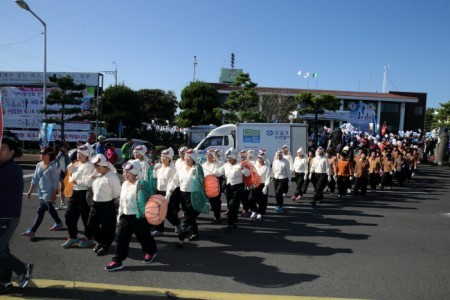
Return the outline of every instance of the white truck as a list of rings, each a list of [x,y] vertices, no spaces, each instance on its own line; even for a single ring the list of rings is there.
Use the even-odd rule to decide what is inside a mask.
[[[285,143],[294,158],[299,147],[302,147],[306,153],[308,142],[307,125],[296,123],[239,123],[237,124],[229,124],[223,125],[212,130],[194,149],[197,156],[202,156],[209,148],[218,149],[223,153],[231,147],[233,147],[238,150],[254,150],[255,157],[261,148],[265,149],[267,158],[272,161],[277,150],[282,148]]]

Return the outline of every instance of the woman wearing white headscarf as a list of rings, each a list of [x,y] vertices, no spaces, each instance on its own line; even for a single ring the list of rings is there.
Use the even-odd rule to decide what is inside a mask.
[[[316,155],[313,160],[310,167],[309,178],[313,182],[314,188],[314,192],[312,205],[314,209],[319,201],[323,200],[323,191],[327,184],[327,180],[331,181],[332,179],[330,167],[328,159],[324,155],[324,151],[322,147],[318,147],[316,151]]]
[[[283,157],[283,153],[280,150],[276,152],[276,155],[272,165],[272,176],[274,179],[274,184],[275,196],[277,204],[275,211],[277,213],[283,213],[284,211],[283,207],[284,201],[283,193],[285,194],[289,187],[291,183],[291,174],[290,165],[288,161]]]
[[[103,154],[98,154],[90,160],[94,164],[96,171],[90,176],[93,181],[92,185],[93,193],[93,205],[90,212],[87,226],[86,227],[86,237],[90,240],[94,239],[97,243],[94,248],[94,252],[99,256],[106,254],[114,239],[116,223],[116,210],[115,199],[120,198],[121,188],[120,180],[113,165],[109,162]]]
[[[131,237],[134,233],[144,253],[144,263],[151,263],[156,256],[157,250],[156,242],[150,233],[151,226],[143,216],[138,217],[139,209],[136,199],[137,187],[139,183],[138,176],[140,169],[139,163],[135,161],[130,161],[123,164],[123,169],[125,181],[123,182],[120,194],[120,198],[118,214],[118,230],[115,251],[115,255],[110,263],[104,269],[110,272],[124,268],[122,263],[128,256],[129,248]]]
[[[141,168],[140,172],[138,175],[139,180],[148,180],[148,172],[150,168],[150,162],[147,156],[146,155],[147,151],[147,147],[144,145],[139,145],[134,148],[133,152],[135,159],[136,160],[131,160],[139,163]]]
[[[162,150],[161,155],[161,163],[156,164],[153,170],[153,178],[157,179],[157,194],[165,196],[168,190],[169,185],[176,174],[176,168],[172,162],[173,154],[174,154],[172,148]],[[176,195],[172,194],[168,200],[168,208],[166,218],[176,229],[176,233],[179,233],[181,229],[180,226],[180,221],[178,217],[178,213],[180,210],[180,198]],[[159,225],[154,226],[152,233],[152,236],[162,236],[164,231],[164,221]]]
[[[307,178],[308,174],[308,157],[305,157],[303,148],[301,146],[297,151],[297,155],[294,160],[293,166],[293,170],[295,174],[296,188],[296,190],[294,196],[292,196],[292,200],[299,200],[302,198],[303,194],[303,189],[304,183]]]
[[[254,166],[257,172],[261,179],[261,184],[253,189],[251,190],[250,203],[250,208],[252,211],[250,218],[253,219],[262,220],[262,217],[265,213],[267,208],[268,198],[268,189],[271,179],[271,172],[270,165],[266,165],[266,158],[264,154],[260,154],[257,156],[257,160]]]
[[[217,160],[215,158],[215,154],[214,149],[211,149],[207,151],[206,156],[206,162],[202,164],[203,172],[204,170],[204,175],[205,177],[209,175],[211,175],[216,176],[215,172],[220,168],[222,164]],[[221,224],[221,219],[220,221],[221,213],[221,193],[219,193],[219,195],[213,198],[209,198],[209,202],[213,211],[214,215],[214,219],[211,224]],[[220,182],[220,180],[218,177],[218,181]]]
[[[89,188],[92,188],[92,181],[90,178],[91,174],[95,171],[95,167],[90,161],[90,151],[86,145],[81,145],[77,151],[77,160],[67,166],[67,171],[70,173],[69,182],[73,184],[73,193],[68,203],[68,208],[65,215],[66,225],[68,230],[69,236],[65,242],[61,246],[65,248],[68,248],[77,246],[81,248],[88,248],[94,246],[94,242],[87,238],[81,240],[77,237],[78,233],[78,229],[77,226],[79,218],[81,217],[84,227],[86,228],[88,221],[90,210],[90,206],[87,200],[87,192]]]

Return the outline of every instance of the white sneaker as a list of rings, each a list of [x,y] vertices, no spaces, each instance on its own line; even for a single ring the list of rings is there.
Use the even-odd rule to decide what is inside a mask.
[[[258,220],[262,220],[262,215],[261,214],[257,214],[256,219]]]
[[[252,219],[256,219],[257,217],[257,213],[256,212],[252,212],[251,216],[249,217]]]

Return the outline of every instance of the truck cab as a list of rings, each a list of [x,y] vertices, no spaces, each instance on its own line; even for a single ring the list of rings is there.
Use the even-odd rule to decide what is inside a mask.
[[[231,147],[235,147],[236,135],[236,125],[232,124],[227,124],[216,128],[209,132],[209,133],[194,149],[197,154],[205,154],[207,150],[211,148],[218,149],[223,153]]]

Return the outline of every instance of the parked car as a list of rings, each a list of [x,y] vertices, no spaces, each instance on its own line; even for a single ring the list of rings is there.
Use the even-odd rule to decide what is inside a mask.
[[[117,160],[115,164],[114,164],[116,168],[121,168],[124,162],[122,156],[121,149],[124,143],[126,142],[126,138],[107,138],[105,143],[110,143],[114,146],[117,157]],[[147,148],[147,152],[146,154],[150,161],[154,162],[156,158],[156,155],[155,146],[149,142],[145,140],[137,139],[132,139],[133,143],[132,148],[133,149],[137,146],[141,145],[145,145]]]

